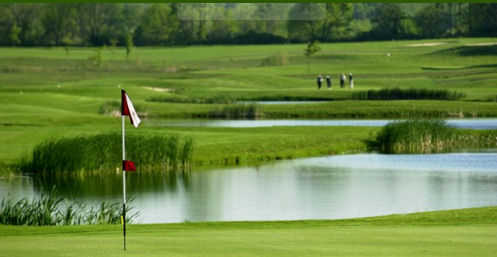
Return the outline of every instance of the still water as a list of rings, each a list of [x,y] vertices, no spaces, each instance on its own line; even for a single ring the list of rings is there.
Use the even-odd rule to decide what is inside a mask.
[[[392,155],[366,154],[334,156],[283,161],[257,167],[234,168],[195,172],[161,173],[153,175],[139,172],[130,174],[127,185],[128,192],[134,199],[133,206],[140,211],[139,223],[152,223],[196,221],[271,220],[326,219],[348,218],[423,211],[497,205],[497,153],[459,153],[455,154],[412,155]],[[27,196],[32,198],[55,183],[61,195],[72,201],[83,201],[87,203],[96,203],[102,200],[121,200],[121,176],[116,174],[112,176],[89,176],[73,178],[65,177],[46,179],[35,177],[19,177],[0,180],[0,195],[15,197]]]
[[[147,126],[169,126],[192,127],[234,127],[238,128],[251,127],[262,127],[285,126],[368,126],[377,127],[384,126],[394,120],[154,120],[147,121]],[[448,125],[454,127],[472,129],[497,129],[497,119],[451,119],[446,120]]]
[[[309,100],[311,101],[240,101],[236,103],[239,104],[259,104],[272,105],[276,105],[283,104],[281,105],[292,104],[314,104],[327,103],[331,101],[322,100],[318,101],[314,100]]]

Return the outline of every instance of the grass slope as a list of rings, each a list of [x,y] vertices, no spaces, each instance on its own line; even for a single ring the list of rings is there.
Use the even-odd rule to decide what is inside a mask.
[[[494,256],[497,249],[497,239],[494,234],[497,227],[497,207],[479,208],[388,216],[359,219],[326,221],[254,222],[233,222],[133,225],[129,226],[128,243],[128,251],[122,252],[122,237],[119,226],[77,226],[55,227],[26,227],[0,226],[0,256],[18,257],[31,256],[75,256],[190,256],[351,256]]]
[[[2,102],[0,109],[0,163],[10,163],[31,150],[34,145],[48,138],[92,134],[119,130],[119,119],[98,113],[102,106],[109,106],[108,102],[119,101],[119,88],[125,88],[135,103],[149,119],[197,117],[225,108],[226,104],[203,104],[187,102],[193,99],[333,99],[337,101],[308,105],[276,105],[260,107],[264,118],[389,118],[430,117],[497,117],[497,107],[495,103],[497,74],[496,53],[482,46],[471,46],[479,43],[494,42],[495,38],[462,38],[455,40],[395,41],[379,42],[321,44],[322,51],[312,58],[309,72],[303,52],[304,44],[275,45],[163,47],[140,47],[135,49],[131,58],[126,60],[124,48],[108,48],[102,51],[103,65],[97,66],[88,60],[97,53],[94,48],[71,48],[68,53],[62,48],[0,48],[0,95]],[[232,162],[238,160],[275,159],[345,152],[363,148],[360,142],[370,132],[350,129],[313,128],[215,129],[200,128],[194,129],[141,127],[137,133],[190,134],[197,139],[196,157],[201,162]],[[467,97],[457,101],[418,100],[414,101],[370,101],[348,100],[354,92],[366,89],[396,88],[441,89],[464,93]],[[335,77],[333,90],[317,90],[314,82],[317,73],[330,74]],[[343,72],[353,72],[356,85],[354,90],[337,88],[337,75]],[[289,64],[281,66],[261,66],[262,60],[281,52],[287,53]],[[178,99],[185,102],[151,102],[150,97]],[[341,139],[339,133],[349,133],[353,140]],[[412,46],[434,42],[443,43],[435,46]],[[269,143],[274,136],[275,144]]]

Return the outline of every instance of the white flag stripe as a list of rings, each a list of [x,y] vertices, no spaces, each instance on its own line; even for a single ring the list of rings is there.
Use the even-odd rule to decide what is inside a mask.
[[[126,95],[126,103],[127,101],[128,108],[130,115],[131,122],[134,127],[137,128],[141,121],[135,110],[133,105],[126,92],[125,97]]]

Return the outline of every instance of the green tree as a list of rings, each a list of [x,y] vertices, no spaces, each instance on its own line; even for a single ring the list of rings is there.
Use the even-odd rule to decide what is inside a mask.
[[[131,53],[134,46],[133,41],[133,36],[131,32],[128,32],[126,36],[125,44],[126,48],[126,58],[128,59]]]
[[[450,22],[450,17],[448,13],[437,5],[433,4],[434,5],[429,5],[420,10],[415,16],[415,21],[419,28],[422,36],[432,38],[444,36],[447,32],[449,28]]]
[[[12,16],[13,16],[11,9],[8,5],[0,5],[0,35],[7,35],[9,34],[14,21]],[[3,45],[11,45],[7,36],[3,36],[1,37],[0,38],[0,43]]]
[[[222,8],[215,10],[219,13],[216,15],[223,15],[224,19],[216,19],[212,21],[212,25],[209,30],[207,37],[207,41],[214,43],[223,43],[228,42],[232,38],[233,34],[236,31],[231,13],[231,10]]]
[[[481,4],[469,3],[469,26],[470,34],[476,36],[497,36],[497,3],[487,4]]]
[[[174,35],[178,28],[179,23],[176,16],[172,12],[170,5],[166,4],[154,4],[147,8],[144,13],[142,20],[137,32],[137,39],[141,44],[158,45],[163,45],[172,44],[174,41]]]
[[[313,42],[308,42],[308,43],[305,50],[304,51],[304,55],[307,59],[308,74],[310,71],[310,58],[321,50],[321,49],[319,45],[319,41],[311,41]]]
[[[388,3],[390,4],[382,4],[377,7],[374,14],[372,18],[373,26],[373,34],[376,38],[383,39],[394,39],[399,38],[402,34],[402,21],[404,18],[404,14],[402,10],[398,4]]]
[[[17,23],[13,23],[9,33],[8,36],[10,44],[14,46],[19,45],[21,41],[20,42],[19,36],[21,29],[15,24]]]
[[[123,36],[123,31],[127,24],[123,18],[123,5],[111,4],[84,3],[78,6],[78,19],[80,33],[81,37],[85,40],[87,44],[97,46],[109,44],[111,40],[119,38]]]
[[[43,31],[40,20],[40,15],[42,11],[42,5],[38,4],[13,4],[9,6],[12,13],[12,22],[16,23],[20,30],[19,36],[20,44],[25,45],[34,45],[39,43],[43,33]]]
[[[321,35],[321,28],[323,24],[323,17],[325,17],[325,10],[323,4],[309,3],[297,3],[291,8],[289,12],[288,23],[288,36],[291,41],[303,42],[308,41],[313,41],[319,39]]]
[[[257,3],[254,11],[253,16],[255,20],[255,31],[258,33],[262,33],[277,34],[281,30],[283,25],[281,21],[286,17],[281,16],[285,13],[285,6],[275,3]]]
[[[327,41],[340,38],[344,36],[352,20],[353,16],[353,5],[350,3],[327,3],[325,6],[326,11],[322,26],[321,33],[321,39]]]
[[[54,4],[52,5],[45,5],[45,9],[42,18],[42,24],[45,30],[44,37],[50,44],[61,45],[63,39],[71,33],[74,33],[76,28],[76,17],[77,13],[76,10],[72,4]]]

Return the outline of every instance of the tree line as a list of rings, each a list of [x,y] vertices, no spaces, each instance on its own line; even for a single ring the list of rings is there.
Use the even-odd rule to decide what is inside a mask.
[[[0,4],[0,46],[92,46],[133,44],[142,46],[153,45],[228,44],[256,44],[285,43],[318,41],[325,42],[362,40],[384,40],[434,38],[468,36],[497,36],[497,4],[457,3],[388,4],[374,3],[296,3],[290,4],[268,3],[222,3],[204,4],[200,3],[128,4],[65,3],[49,4],[12,4]]]

